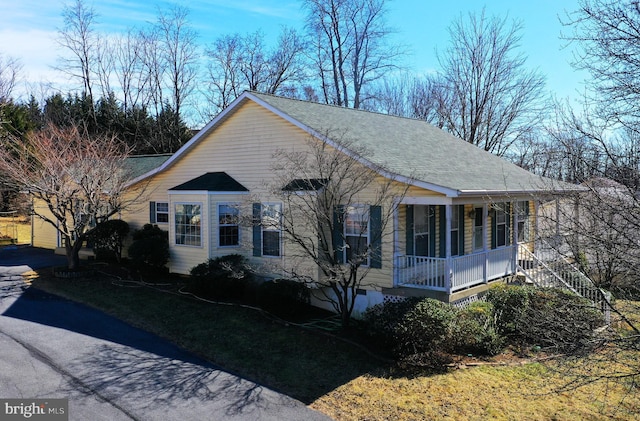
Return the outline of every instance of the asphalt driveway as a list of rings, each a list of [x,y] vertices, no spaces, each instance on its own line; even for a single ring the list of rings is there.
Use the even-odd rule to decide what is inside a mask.
[[[180,349],[156,336],[132,327],[103,313],[30,287],[18,276],[21,269],[36,269],[56,264],[58,257],[36,249],[25,248],[13,250],[0,250],[0,387],[0,398],[69,398],[69,420],[330,420],[326,416],[310,409],[299,401],[229,373]]]

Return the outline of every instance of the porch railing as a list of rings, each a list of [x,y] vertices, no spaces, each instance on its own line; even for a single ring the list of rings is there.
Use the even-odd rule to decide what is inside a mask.
[[[520,268],[525,277],[535,285],[541,287],[553,287],[566,289],[589,300],[604,313],[608,323],[610,319],[610,294],[597,287],[589,277],[584,274],[572,263],[560,253],[556,252],[549,248],[543,260],[538,254],[532,253],[524,247],[518,250],[522,257],[522,262],[527,262],[526,267]]]
[[[511,274],[515,272],[515,246],[510,246],[447,259],[441,258],[404,255],[396,256],[396,285],[404,286],[452,292],[484,283]]]

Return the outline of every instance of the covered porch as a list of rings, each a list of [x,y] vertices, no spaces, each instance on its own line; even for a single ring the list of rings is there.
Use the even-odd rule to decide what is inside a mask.
[[[520,248],[533,252],[533,237],[536,207],[530,197],[524,197],[484,200],[477,198],[460,202],[437,198],[425,199],[408,197],[398,206],[395,221],[396,231],[393,275],[395,288],[411,288],[432,291],[449,295],[518,273],[518,265],[526,256],[521,256]]]

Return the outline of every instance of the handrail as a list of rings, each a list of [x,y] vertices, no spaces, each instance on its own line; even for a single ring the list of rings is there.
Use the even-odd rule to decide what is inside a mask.
[[[546,263],[540,259],[533,253],[524,247],[521,250],[525,256],[533,260],[534,263],[543,269],[546,273],[551,275],[552,277],[560,287],[568,289],[577,295],[587,299],[604,313],[607,323],[610,323],[610,295],[601,289],[585,274],[579,270],[576,266],[560,253],[557,253],[558,261],[568,269],[570,269],[570,274],[578,276],[578,282],[573,285],[568,282]],[[519,270],[530,280],[539,286],[540,283],[528,271],[518,264]]]
[[[532,259],[535,263],[541,265],[554,279],[558,281],[566,288],[579,295],[577,291],[543,261],[541,260],[533,253],[526,247],[520,245],[520,252],[525,256]],[[534,283],[538,283],[536,279],[531,276],[528,271],[523,268],[518,264],[519,269],[521,270],[524,275]]]

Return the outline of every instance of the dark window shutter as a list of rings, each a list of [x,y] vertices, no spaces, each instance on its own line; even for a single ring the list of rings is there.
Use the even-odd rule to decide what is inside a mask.
[[[157,222],[156,219],[156,203],[155,201],[151,201],[150,203],[149,201],[149,220],[151,224],[155,224]]]
[[[436,206],[430,204],[428,208],[429,232],[429,257],[436,257],[435,249],[436,251],[436,216],[435,214],[436,210]]]
[[[370,206],[369,210],[370,226],[369,233],[370,231],[370,251],[371,249],[370,258],[370,268],[382,268],[382,252],[381,247],[382,243],[381,239],[382,235],[382,211],[381,206]]]
[[[339,205],[335,206],[333,214],[333,227],[332,238],[334,258],[336,262],[340,264],[344,262],[344,205]]]
[[[414,209],[413,205],[407,205],[406,208],[406,255],[414,255]]]
[[[446,207],[443,205],[438,206],[439,214],[439,249],[440,247],[439,257],[442,258],[446,257]]]
[[[262,242],[261,213],[261,203],[254,203],[253,206],[253,256],[258,256],[258,257],[262,255]]]
[[[459,240],[458,245],[458,255],[460,256],[464,255],[465,239],[465,211],[464,205],[459,205],[458,208],[458,236]]]

